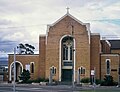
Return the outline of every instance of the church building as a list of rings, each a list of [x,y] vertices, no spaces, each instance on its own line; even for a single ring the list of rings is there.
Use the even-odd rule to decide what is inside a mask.
[[[44,78],[49,78],[52,70],[53,79],[60,82],[63,81],[72,81],[72,78],[74,78],[74,82],[76,82],[79,74],[80,79],[85,78],[90,78],[92,75],[91,71],[94,70],[96,79],[100,79],[102,80],[104,79],[104,75],[110,75],[113,77],[114,81],[118,81],[119,73],[118,75],[120,63],[120,40],[111,40],[101,39],[101,37],[99,33],[92,33],[90,30],[90,24],[88,23],[84,23],[79,20],[73,16],[68,11],[64,16],[59,19],[54,23],[50,25],[47,25],[47,31],[45,35],[40,35],[39,38],[39,54],[29,55],[24,55],[16,54],[16,79],[19,80],[19,76],[21,72],[25,69],[29,70],[31,75],[31,79]],[[9,81],[13,81],[13,74],[14,56],[13,54],[9,54]]]

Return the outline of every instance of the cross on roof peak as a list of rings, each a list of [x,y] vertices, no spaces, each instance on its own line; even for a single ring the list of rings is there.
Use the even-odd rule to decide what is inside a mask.
[[[69,13],[69,9],[71,8],[67,7],[66,10],[67,8],[67,15]]]

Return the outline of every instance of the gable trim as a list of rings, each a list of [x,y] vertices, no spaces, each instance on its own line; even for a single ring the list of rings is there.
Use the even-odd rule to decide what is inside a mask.
[[[53,24],[49,24],[47,25],[46,38],[46,45],[47,43],[47,38],[49,30],[50,27],[55,25],[59,22],[64,18],[67,16],[71,17],[73,19],[82,25],[85,25],[86,27],[87,32],[88,30],[89,43],[90,45],[90,33],[91,35],[90,28],[90,23],[84,23],[79,20],[73,16],[69,13],[67,13],[55,22]]]

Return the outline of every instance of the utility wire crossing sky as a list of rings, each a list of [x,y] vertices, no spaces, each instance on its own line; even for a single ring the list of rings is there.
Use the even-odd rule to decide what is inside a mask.
[[[42,34],[46,34],[47,26],[47,24],[51,24],[53,23],[68,12],[79,20],[83,22],[84,23],[90,23],[90,28],[91,32],[96,33],[100,33],[102,37],[103,36],[104,36],[108,38],[113,38],[115,39],[120,38],[120,0],[0,0],[0,53],[6,52],[4,53],[9,53],[13,52],[13,48],[15,47],[20,43],[28,43],[34,46],[35,46],[36,50],[38,50],[38,45],[39,35]]]

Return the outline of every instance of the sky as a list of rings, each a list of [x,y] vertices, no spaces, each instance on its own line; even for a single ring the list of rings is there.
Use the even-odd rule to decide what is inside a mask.
[[[44,34],[46,34],[47,24],[52,24],[67,13],[66,8],[67,7],[71,8],[70,9],[69,11],[71,15],[72,15],[84,23],[90,23],[90,28],[91,32],[96,33],[100,33],[101,36],[109,38],[116,38],[120,37],[120,0],[0,0],[0,57],[4,57],[5,55],[9,53],[13,53],[13,48],[14,48],[20,43],[28,43],[32,45],[36,48],[35,52],[38,53],[38,48],[39,44],[38,43],[39,39],[39,35]]]

